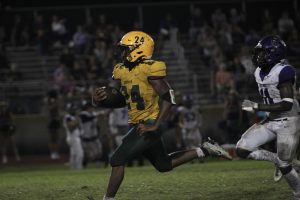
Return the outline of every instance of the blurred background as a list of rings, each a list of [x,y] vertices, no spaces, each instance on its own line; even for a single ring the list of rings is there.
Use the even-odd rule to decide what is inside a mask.
[[[60,1],[20,1],[0,2],[0,113],[1,164],[32,163],[67,162],[69,151],[62,122],[67,102],[75,103],[78,113],[86,109],[81,101],[89,99],[95,87],[111,84],[111,74],[113,67],[117,62],[115,58],[115,45],[127,31],[141,30],[150,34],[155,39],[155,53],[152,59],[163,60],[167,63],[168,80],[176,92],[177,103],[164,126],[166,143],[169,151],[185,148],[186,144],[182,142],[183,127],[179,123],[180,107],[189,107],[191,103],[199,115],[198,124],[203,140],[209,136],[222,144],[232,148],[241,135],[252,123],[260,120],[264,113],[250,115],[241,111],[240,102],[245,98],[261,101],[253,77],[254,67],[251,61],[251,51],[262,36],[273,34],[279,34],[288,45],[288,60],[300,73],[300,16],[298,0],[202,0],[197,1],[166,1],[156,2],[144,1],[140,3],[133,1],[78,1],[74,2]],[[111,121],[114,115],[114,110],[92,109],[90,112],[97,112],[97,128],[103,151],[101,159],[106,165],[110,154],[115,147],[112,135],[113,129]],[[299,79],[297,80],[297,94],[299,99]]]

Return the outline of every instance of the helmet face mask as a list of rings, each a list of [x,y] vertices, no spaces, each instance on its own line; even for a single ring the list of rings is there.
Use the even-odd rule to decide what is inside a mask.
[[[254,65],[263,69],[265,69],[269,67],[270,65],[270,61],[271,63],[270,57],[269,50],[260,48],[255,48],[252,54],[252,61]]]
[[[119,43],[120,51],[121,49],[120,55],[122,56],[120,56],[123,62],[134,62],[138,61],[142,59],[150,59],[152,56],[154,48],[154,42],[152,38],[147,34],[143,32],[139,31],[133,31],[124,35]]]
[[[283,59],[284,59],[286,50],[286,45],[282,39],[278,36],[268,36],[260,40],[254,49],[252,55],[252,61],[254,65],[264,70],[265,69],[269,69],[279,62]]]
[[[128,62],[128,58],[126,57],[130,56],[130,51],[129,47],[118,44],[116,52],[117,52],[116,55],[117,59],[121,61],[122,62]]]

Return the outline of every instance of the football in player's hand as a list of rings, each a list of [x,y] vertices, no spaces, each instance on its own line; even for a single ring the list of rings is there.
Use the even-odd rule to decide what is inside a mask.
[[[98,100],[95,97],[96,94],[94,92],[94,102],[98,107],[113,108],[120,108],[126,106],[126,102],[125,98],[119,90],[115,88],[107,86],[103,87],[102,88],[102,89],[105,93],[106,98],[102,100]],[[95,92],[97,92],[97,88]]]

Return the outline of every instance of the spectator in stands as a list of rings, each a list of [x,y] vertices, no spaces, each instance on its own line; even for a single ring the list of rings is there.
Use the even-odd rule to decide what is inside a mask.
[[[220,100],[224,96],[222,95],[227,94],[227,92],[234,88],[234,77],[232,73],[227,70],[225,63],[221,62],[219,65],[218,71],[216,72],[215,81],[217,90],[217,94]]]
[[[245,69],[245,73],[248,75],[254,76],[253,75],[255,69],[255,66],[253,65],[251,55],[249,55],[249,47],[245,46],[241,48],[240,53],[240,61],[242,65],[243,65]]]
[[[6,76],[6,80],[9,82],[18,81],[22,80],[23,75],[22,74],[18,69],[17,64],[15,63],[11,63],[10,65],[10,69],[7,74]]]
[[[44,19],[44,17],[40,14],[36,12],[34,12],[33,15],[33,19],[32,28],[34,32],[38,30],[46,30],[46,25]],[[36,32],[34,35],[36,36]]]
[[[159,32],[161,39],[165,39],[172,40],[172,38],[176,37],[175,35],[177,34],[178,30],[177,23],[173,18],[173,16],[169,13],[167,13],[165,17],[160,21],[160,25],[159,28],[160,34]]]
[[[54,80],[55,88],[62,94],[67,95],[65,94],[70,94],[73,92],[74,86],[71,80],[70,73],[66,68],[64,64],[60,64],[60,67],[55,70],[54,75]]]
[[[289,35],[292,31],[294,28],[294,21],[289,17],[289,13],[286,11],[285,10],[282,14],[281,18],[278,21],[278,29],[281,36],[284,40],[287,40]]]
[[[296,55],[294,56],[300,55],[300,37],[299,32],[295,27],[290,34],[288,40],[287,39],[288,47],[288,54],[292,56],[292,55]]]
[[[106,58],[107,50],[106,43],[104,41],[100,41],[98,39],[95,43],[95,48],[93,49],[93,53],[95,56],[97,63],[102,64]]]
[[[222,25],[218,25],[220,26],[219,31],[217,31],[218,41],[219,46],[226,55],[229,56],[232,54],[232,50],[233,42],[232,32],[231,25],[230,25],[227,23],[223,23]]]
[[[38,52],[41,54],[39,55],[45,56],[49,55],[51,52],[51,44],[52,46],[51,38],[47,32],[43,29],[39,29],[38,31],[37,29],[37,35],[36,42],[38,50]]]
[[[16,128],[12,118],[12,114],[9,109],[7,103],[8,102],[1,101],[0,104],[0,144],[2,156],[2,163],[5,164],[8,162],[8,157],[7,153],[8,145],[11,145],[16,161],[20,161],[20,158],[17,146],[15,140],[14,136]]]
[[[100,14],[98,17],[97,27],[99,27],[99,29],[105,30],[106,29],[108,25],[107,18],[105,14]]]
[[[256,31],[252,28],[250,28],[250,30],[246,33],[245,38],[245,44],[250,47],[252,47],[256,45],[260,39],[260,37]]]
[[[271,34],[274,28],[274,20],[272,15],[271,15],[269,10],[267,9],[265,9],[263,15],[261,22],[262,31],[263,35],[266,35]]]
[[[235,8],[231,8],[230,10],[229,23],[232,25],[236,25],[240,27],[244,27],[246,19],[246,16],[242,13],[238,13],[237,9]]]
[[[240,137],[240,133],[241,117],[242,117],[241,110],[242,112],[240,105],[237,92],[234,90],[230,90],[227,97],[225,104],[224,115],[224,117],[226,121],[226,129],[227,143],[232,144],[236,144],[236,143]]]
[[[14,16],[14,20],[13,25],[11,32],[11,42],[12,46],[19,46],[21,43],[21,33],[24,25],[21,19],[21,16],[17,14],[17,15]]]
[[[189,21],[190,25],[189,26],[189,38],[191,42],[195,41],[197,37],[197,36],[200,32],[202,27],[204,26],[205,20],[202,12],[200,8],[192,6],[191,5],[190,11],[191,15]]]
[[[95,56],[90,56],[87,63],[87,77],[89,81],[95,81],[103,77],[104,73],[104,71],[102,69],[101,65],[97,63]]]
[[[233,60],[229,64],[228,71],[234,74],[235,83],[237,91],[239,91],[243,88],[245,88],[247,79],[247,74],[245,72],[245,68],[241,62],[240,58],[239,56],[235,56]]]
[[[72,78],[73,76],[73,79],[77,81],[81,81],[86,80],[86,69],[85,71],[84,67],[80,61],[76,60],[74,63],[73,69],[71,69],[71,73],[70,71]]]
[[[220,26],[227,22],[227,20],[226,16],[220,8],[218,8],[212,13],[211,17],[211,21],[213,25],[213,27],[216,31],[220,29],[222,27]]]
[[[60,63],[64,64],[66,67],[66,68],[70,70],[73,69],[75,59],[74,55],[71,51],[70,48],[66,47],[64,47],[61,55],[60,56],[59,61],[60,59]]]
[[[108,48],[107,51],[106,58],[102,64],[102,73],[104,76],[105,77],[110,77],[112,72],[112,70],[111,66],[114,66],[116,63],[116,59],[115,61],[114,56],[113,50],[112,48]]]
[[[79,25],[78,27],[77,25],[77,30],[75,34],[73,36],[74,50],[75,54],[81,55],[86,53],[86,49],[88,41],[88,35],[81,25]]]
[[[60,138],[59,134],[60,124],[60,116],[59,103],[58,92],[54,89],[53,89],[48,92],[48,94],[46,100],[49,116],[48,130],[49,132],[49,143],[50,155],[51,159],[59,159],[60,157],[58,151],[59,153],[59,142]]]
[[[67,30],[65,24],[66,20],[64,18],[60,18],[56,15],[53,15],[52,18],[51,28],[54,39],[54,45],[60,47],[61,45],[66,43],[67,35]]]
[[[231,32],[232,37],[233,41],[232,50],[232,54],[234,55],[238,54],[241,48],[245,43],[245,33],[241,27],[237,25],[232,25]]]
[[[215,48],[217,48],[218,44],[213,31],[209,26],[205,26],[200,33],[197,38],[197,45],[198,47],[200,52],[204,57],[205,64],[209,64],[211,57]]]
[[[122,30],[121,29],[118,25],[114,25],[112,28],[112,30],[110,34],[111,42],[108,44],[115,44],[117,40],[118,42],[123,35],[124,35],[124,31]],[[142,29],[137,29],[140,30]]]

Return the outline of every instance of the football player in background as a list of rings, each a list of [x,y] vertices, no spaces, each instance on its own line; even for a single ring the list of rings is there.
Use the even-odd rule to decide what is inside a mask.
[[[180,112],[179,119],[179,125],[181,129],[182,136],[185,149],[188,149],[195,148],[201,144],[202,144],[202,136],[200,132],[200,128],[202,124],[202,117],[198,110],[198,109],[194,104],[193,106],[193,101],[191,96],[187,95],[183,96],[183,106]]]
[[[111,154],[115,149],[115,148],[121,144],[122,142],[122,138],[129,128],[128,121],[128,111],[126,107],[122,107],[124,108],[118,108],[111,110],[111,112],[109,114],[109,128],[111,136],[110,143]]]
[[[60,156],[58,152],[59,148],[59,143],[60,137],[59,133],[60,123],[60,116],[59,105],[58,92],[54,89],[53,89],[48,92],[48,95],[46,99],[48,109],[49,117],[50,120],[48,124],[49,136],[49,143],[50,155],[51,159],[55,160],[60,158]]]
[[[83,100],[82,103],[82,110],[79,115],[81,121],[82,127],[81,139],[84,152],[84,166],[86,166],[89,161],[92,161],[97,163],[95,164],[99,164],[103,154],[102,148],[102,144],[100,140],[99,130],[98,123],[98,118],[97,120],[98,115],[105,113],[102,111],[97,112],[93,112],[93,108],[91,102],[88,100]]]
[[[258,103],[248,100],[244,100],[242,104],[242,109],[250,112],[261,111],[265,111],[269,113],[267,119],[258,124],[255,124],[246,131],[238,142],[236,151],[239,157],[257,160],[264,160],[273,162],[280,170],[286,180],[293,191],[294,199],[300,200],[300,183],[298,175],[292,165],[292,161],[298,144],[300,132],[299,131],[300,126],[299,105],[297,99],[294,98],[294,86],[296,82],[296,73],[294,68],[286,62],[285,58],[286,44],[279,36],[267,36],[260,40],[253,50],[253,63],[257,67],[254,74],[258,86],[259,92],[263,99],[264,103]],[[277,139],[277,153],[273,153],[269,151],[260,149],[258,147],[274,139]]]
[[[164,145],[160,128],[161,123],[165,120],[171,108],[175,103],[174,93],[165,79],[166,75],[166,66],[164,62],[160,61],[151,60],[154,47],[154,41],[148,34],[138,31],[133,31],[124,35],[119,43],[119,47],[121,48],[122,62],[115,66],[113,72],[113,79],[120,81],[122,94],[119,98],[125,97],[126,101],[123,106],[127,103],[129,122],[131,128],[124,137],[122,143],[113,154],[110,160],[112,170],[106,193],[103,200],[113,200],[122,182],[124,175],[124,167],[126,162],[137,155],[143,154],[159,172],[167,172],[180,165],[196,158],[212,155],[220,156],[231,159],[230,155],[218,145],[211,142],[206,142],[201,146],[188,150],[167,154]],[[93,103],[101,107],[105,99],[111,99],[111,93],[108,93],[105,87],[96,88],[93,98]]]
[[[63,126],[66,132],[66,141],[69,146],[69,155],[70,153],[69,160],[71,169],[82,169],[83,165],[83,157],[84,155],[80,137],[81,133],[81,126],[80,121],[76,115],[77,109],[77,107],[72,103],[67,103],[66,108],[66,114],[64,115],[63,122]]]

